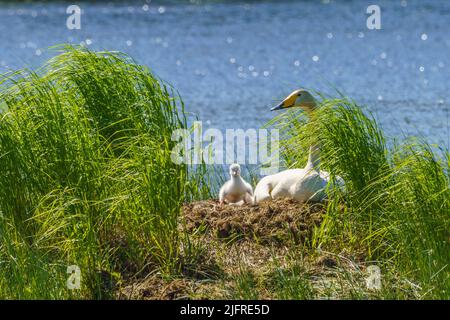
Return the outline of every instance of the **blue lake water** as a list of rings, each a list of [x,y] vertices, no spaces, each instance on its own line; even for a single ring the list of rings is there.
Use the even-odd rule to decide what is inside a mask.
[[[65,42],[87,45],[94,49],[120,50],[131,55],[140,63],[147,65],[160,77],[178,89],[189,111],[197,115],[206,127],[227,128],[258,128],[274,115],[269,110],[273,103],[298,87],[304,87],[332,94],[335,87],[371,110],[376,116],[388,135],[399,138],[410,135],[419,135],[444,147],[449,147],[450,131],[450,1],[230,1],[225,2],[153,1],[79,2],[82,12],[80,30],[69,30],[66,26],[66,7],[73,2],[32,3],[0,2],[0,73],[12,68],[36,67],[53,54],[45,48]],[[369,30],[366,25],[366,9],[372,3],[381,7],[381,30]]]

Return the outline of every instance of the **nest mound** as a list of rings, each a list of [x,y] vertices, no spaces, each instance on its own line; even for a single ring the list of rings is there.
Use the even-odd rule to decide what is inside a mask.
[[[299,203],[289,199],[278,199],[255,206],[245,205],[240,206],[236,205],[220,205],[217,200],[210,200],[193,202],[184,205],[183,209],[184,227],[188,232],[192,232],[200,228],[206,228],[207,231],[221,239],[251,239],[261,243],[274,242],[282,242],[291,239],[296,243],[302,243],[309,237],[314,227],[321,223],[322,214],[325,210],[323,204],[315,204]]]
[[[313,231],[321,222],[326,209],[326,204],[299,203],[289,199],[279,199],[253,206],[249,205],[220,205],[217,200],[198,201],[184,204],[180,218],[179,228],[192,235],[191,242],[200,249],[196,256],[183,262],[180,274],[171,278],[164,277],[160,274],[149,274],[143,279],[133,279],[120,289],[117,296],[120,299],[221,299],[236,298],[235,294],[240,290],[241,277],[248,274],[255,277],[260,281],[266,281],[269,289],[274,270],[291,270],[298,260],[302,261],[301,267],[305,269],[305,274],[320,277],[327,277],[330,271],[340,267],[342,263],[336,256],[323,253],[309,255],[307,250]],[[277,297],[274,292],[265,289],[258,293],[263,300]]]
[[[187,294],[190,283],[187,279],[179,279],[165,280],[159,276],[155,275],[151,275],[144,279],[131,284],[122,289],[117,296],[118,299],[137,300],[137,299],[144,300],[174,300],[187,299]]]

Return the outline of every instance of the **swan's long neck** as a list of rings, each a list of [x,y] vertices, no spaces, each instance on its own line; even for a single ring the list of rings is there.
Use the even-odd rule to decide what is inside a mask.
[[[317,143],[311,145],[309,150],[308,161],[306,167],[306,169],[315,169],[316,171],[320,171],[320,145]]]
[[[319,142],[315,142],[310,146],[307,165],[306,164],[306,169],[310,169],[309,170],[313,169],[319,172],[320,170],[320,144]],[[314,111],[317,107],[317,103],[314,99],[305,109],[306,113],[307,113],[309,118],[311,119],[315,119],[315,116]]]

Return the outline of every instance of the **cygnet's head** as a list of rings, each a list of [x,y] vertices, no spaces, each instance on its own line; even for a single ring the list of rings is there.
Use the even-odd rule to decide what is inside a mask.
[[[229,170],[231,177],[236,177],[240,176],[240,165],[238,164],[233,164],[231,165],[230,166]]]
[[[279,104],[271,109],[271,111],[284,109],[294,107],[300,107],[307,112],[314,110],[316,106],[315,98],[307,91],[303,89],[299,89],[294,91],[288,96]]]

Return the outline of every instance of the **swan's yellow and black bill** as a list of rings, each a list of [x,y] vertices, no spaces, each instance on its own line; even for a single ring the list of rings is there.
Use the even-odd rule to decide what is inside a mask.
[[[272,108],[271,107],[271,111],[280,110],[284,108],[285,108],[284,105],[284,101],[282,102],[276,106]]]
[[[272,108],[271,107],[271,111],[284,109],[293,107],[294,105],[294,103],[290,104],[287,103],[285,99],[284,101],[283,101],[279,104],[276,106]]]
[[[292,107],[294,106],[298,95],[297,91],[295,91],[292,93],[279,104],[271,109],[271,111],[283,109]]]

